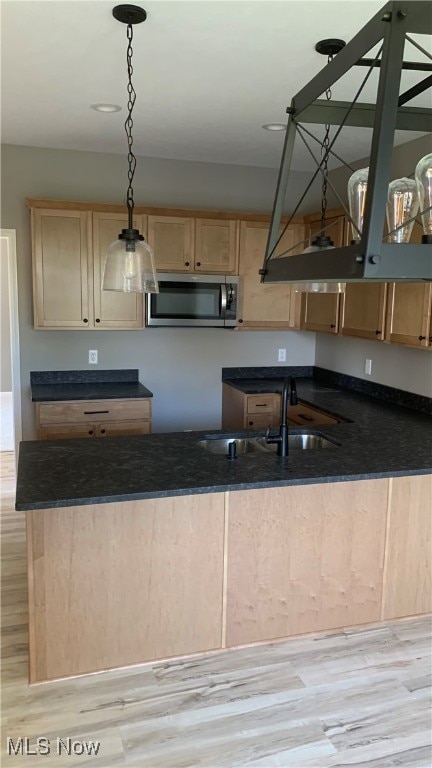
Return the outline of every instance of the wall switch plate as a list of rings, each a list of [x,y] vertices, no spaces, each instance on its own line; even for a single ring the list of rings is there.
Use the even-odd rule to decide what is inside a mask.
[[[370,359],[365,359],[365,366],[364,371],[365,369],[365,374],[370,375],[371,375],[372,369],[372,360]]]
[[[97,364],[98,362],[98,350],[89,350],[88,356],[88,360],[89,364]]]
[[[286,362],[286,349],[279,349],[278,352],[278,362]]]

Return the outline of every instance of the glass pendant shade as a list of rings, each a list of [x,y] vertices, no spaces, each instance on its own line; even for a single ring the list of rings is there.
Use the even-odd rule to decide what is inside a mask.
[[[293,284],[293,287],[296,292],[307,293],[340,293],[345,291],[345,283],[311,282],[304,282],[306,283]],[[329,237],[320,235],[312,241],[312,244],[302,251],[303,254],[335,249],[334,243]]]
[[[387,237],[388,242],[393,243],[408,243],[410,238],[414,223],[414,218],[418,212],[419,208],[419,198],[416,181],[408,178],[401,178],[393,181],[389,184],[387,202],[387,221],[389,233]]]
[[[421,213],[422,222],[424,234],[423,241],[428,243],[432,243],[432,209],[430,208],[432,205],[432,154],[428,154],[419,161],[415,170],[415,178],[418,192],[420,212],[425,211],[425,213]],[[431,209],[426,211],[427,207]]]
[[[103,290],[144,293],[158,293],[159,291],[154,264],[153,252],[149,245],[143,240],[137,239],[123,238],[121,234],[119,239],[112,243],[107,249],[102,286]]]
[[[356,170],[348,180],[348,199],[351,218],[354,223],[351,223],[352,233],[354,241],[359,241],[362,233],[365,209],[365,205],[368,182],[368,177],[369,167]]]

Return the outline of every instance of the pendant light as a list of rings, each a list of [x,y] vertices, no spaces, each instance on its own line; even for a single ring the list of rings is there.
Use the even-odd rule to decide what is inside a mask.
[[[419,198],[420,209],[424,233],[422,238],[422,242],[428,244],[432,244],[432,154],[428,154],[419,161],[415,170],[415,176]]]
[[[325,133],[321,148],[321,154],[322,174],[323,178],[321,192],[321,226],[320,233],[312,241],[311,245],[304,249],[302,253],[310,253],[323,251],[334,249],[334,242],[325,234],[326,225],[328,175],[328,162],[330,146],[330,123],[325,124]],[[300,284],[295,284],[293,289],[297,292],[316,293],[340,293],[345,291],[345,283],[313,282],[307,282]],[[328,64],[334,57],[341,49],[345,45],[344,41],[336,39],[322,40],[316,44],[315,48],[319,53],[327,55]],[[332,92],[330,88],[326,88],[326,100],[330,101],[332,96]]]
[[[128,214],[128,227],[119,234],[118,239],[108,247],[106,257],[102,285],[103,290],[144,293],[159,293],[158,284],[154,266],[154,260],[152,250],[138,230],[133,227],[133,212],[134,208],[133,181],[136,165],[136,158],[133,152],[133,142],[132,131],[133,123],[132,114],[136,99],[136,95],[132,82],[132,55],[133,25],[143,22],[147,16],[146,11],[138,6],[130,5],[121,5],[114,7],[112,12],[115,19],[127,25],[127,44],[128,99],[127,106],[128,112],[125,124],[128,148],[128,186],[126,196],[126,202]]]

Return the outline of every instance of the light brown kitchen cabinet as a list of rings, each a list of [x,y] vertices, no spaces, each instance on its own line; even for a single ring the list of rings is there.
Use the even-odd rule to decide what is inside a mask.
[[[209,273],[238,274],[238,222],[234,220],[202,219],[198,217],[195,221],[195,252],[194,269],[198,272]]]
[[[339,329],[340,294],[324,294],[303,293],[301,308],[301,328],[307,330],[337,334]],[[337,215],[327,218],[328,228],[324,231],[334,243],[335,247],[344,246],[349,240],[348,226],[342,208]],[[309,234],[310,242],[321,230],[321,218],[317,213],[305,218],[305,230]]]
[[[432,328],[431,324],[432,302],[432,287],[430,283],[401,283],[390,283],[388,289],[386,326],[385,337],[386,341],[422,348],[432,348]]]
[[[94,325],[91,270],[91,213],[78,210],[58,210],[36,209],[31,211],[33,270],[34,328],[87,328]]]
[[[106,213],[94,212],[92,216],[93,224],[93,287],[94,309],[94,324],[95,328],[107,329],[111,328],[122,329],[143,328],[143,295],[136,293],[125,293],[117,291],[108,291],[102,290],[103,272],[106,254],[109,245],[117,239],[123,228],[127,228],[128,224],[127,216],[116,213]],[[133,226],[141,232],[145,233],[145,217],[135,216],[133,220]]]
[[[174,216],[157,216],[149,215],[148,220],[148,242],[154,253],[156,270],[168,272],[188,272],[194,270],[194,260],[195,256],[194,247],[194,219]]]
[[[222,400],[222,429],[226,430],[257,429],[266,429],[270,427],[279,427],[281,420],[281,395],[277,393],[247,394],[226,383],[223,383]],[[310,427],[326,424],[337,424],[342,420],[337,417],[326,413],[309,405],[299,402],[297,406],[288,405],[288,425]]]
[[[105,213],[67,209],[63,210],[55,209],[31,208],[32,225],[34,328],[69,329],[131,329],[144,327],[144,320],[142,295],[102,290],[101,285],[104,260],[107,246],[117,238],[121,229],[127,225],[127,217],[123,214],[109,212]],[[141,231],[145,231],[146,216],[136,216],[133,222]]]
[[[239,294],[239,321],[242,328],[296,328],[298,319],[295,307],[300,306],[301,294],[296,294],[289,284],[274,285],[261,283],[259,272],[263,265],[269,229],[269,224],[264,222],[242,221],[240,227],[240,249],[239,272],[241,279]],[[276,257],[301,242],[304,230],[302,223],[294,223],[285,232],[276,250]],[[292,252],[297,254],[301,246],[297,246]]]
[[[36,404],[36,423],[38,439],[62,439],[82,437],[104,437],[116,435],[147,434],[151,432],[151,398],[126,398],[116,399],[41,402]]]
[[[387,283],[369,283],[347,283],[345,291],[341,296],[340,333],[347,336],[353,336],[361,338],[381,340],[384,338],[384,328],[387,287]]]

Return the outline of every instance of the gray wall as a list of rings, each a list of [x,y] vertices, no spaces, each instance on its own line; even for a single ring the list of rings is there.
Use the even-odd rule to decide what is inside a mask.
[[[333,337],[318,332],[316,342],[316,364],[348,374],[373,380],[382,384],[397,387],[423,395],[432,396],[432,363],[430,351],[405,348],[399,345],[389,345],[378,342],[349,338]],[[423,136],[412,142],[396,147],[393,154],[392,179],[411,174],[420,158],[431,151],[431,137]],[[351,172],[343,167],[331,172],[332,181],[345,201],[347,182]],[[373,360],[372,377],[364,375],[364,361],[366,357]],[[368,166],[368,160],[364,159],[352,164],[358,168]],[[332,204],[337,204],[333,199]]]
[[[32,301],[30,219],[23,199],[27,197],[122,203],[126,182],[126,162],[124,156],[10,146],[2,146],[2,227],[17,229],[17,243],[23,430],[24,439],[34,438],[34,417],[29,390],[30,370],[87,369],[88,349],[99,349],[99,368],[139,368],[141,381],[154,391],[154,430],[159,431],[192,428],[216,428],[220,427],[221,371],[222,366],[276,364],[278,346],[287,348],[287,364],[313,364],[315,353],[315,335],[306,333],[240,332],[210,329],[149,329],[142,331],[119,332],[37,331],[32,328]],[[152,159],[139,157],[135,185],[135,202],[152,205],[265,212],[271,209],[278,170]],[[297,174],[293,190],[294,198],[299,184],[304,185],[303,174]]]
[[[1,333],[0,344],[1,348],[0,357],[0,392],[12,392],[11,350],[9,303],[8,266],[8,252],[2,239],[2,249],[0,255],[0,323]]]

